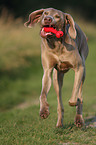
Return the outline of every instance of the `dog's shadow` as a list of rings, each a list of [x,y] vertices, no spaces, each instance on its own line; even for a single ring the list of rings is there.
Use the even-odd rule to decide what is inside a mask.
[[[65,131],[67,135],[68,132],[68,134],[74,132],[72,131],[76,130],[77,128],[75,124],[73,123],[68,123],[70,124],[65,124],[63,127],[59,128],[55,128],[55,133],[59,134],[63,134]],[[83,120],[85,120],[85,125],[82,127],[77,129],[79,129],[84,130],[85,130],[89,127],[96,128],[96,116],[89,116],[91,117],[87,117]]]
[[[91,127],[96,128],[96,116],[92,116],[90,117],[86,117],[85,120],[85,126],[87,127]]]

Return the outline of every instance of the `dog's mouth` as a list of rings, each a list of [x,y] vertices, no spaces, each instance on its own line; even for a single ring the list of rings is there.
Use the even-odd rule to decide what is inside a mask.
[[[47,38],[49,36],[55,35],[51,32],[46,32],[44,31],[44,27],[48,27],[46,28],[50,27],[56,29],[56,26],[54,25],[45,25],[41,27],[40,36],[43,38]]]

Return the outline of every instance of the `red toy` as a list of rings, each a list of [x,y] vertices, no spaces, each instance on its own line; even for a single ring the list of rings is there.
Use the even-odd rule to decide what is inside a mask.
[[[63,32],[62,31],[58,31],[52,27],[44,27],[44,31],[47,32],[51,32],[57,35],[55,36],[58,38],[59,38],[63,36]]]

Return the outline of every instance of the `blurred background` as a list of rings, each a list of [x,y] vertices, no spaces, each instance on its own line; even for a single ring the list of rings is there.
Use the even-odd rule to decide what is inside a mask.
[[[41,89],[41,83],[42,79],[43,71],[41,63],[40,50],[41,50],[40,45],[40,39],[39,32],[40,30],[39,25],[31,29],[25,28],[23,24],[28,18],[28,15],[33,11],[38,9],[52,7],[63,11],[71,14],[76,22],[86,34],[88,38],[89,52],[90,52],[88,58],[86,62],[86,79],[84,87],[84,101],[88,103],[85,105],[85,113],[89,106],[95,105],[96,99],[96,42],[96,0],[61,0],[57,1],[51,0],[45,1],[47,0],[0,0],[0,112],[15,108],[16,107],[24,107],[32,105],[32,103],[39,104],[39,97]],[[74,78],[74,74],[71,70],[65,77],[65,80],[63,92],[66,97],[64,99],[67,105],[69,99],[71,95]],[[50,95],[55,96],[53,88]],[[88,98],[91,101],[87,102]],[[90,99],[90,95],[92,99]]]
[[[53,7],[61,10],[72,9],[72,11],[79,13],[81,14],[79,15],[84,15],[82,16],[88,18],[92,20],[96,19],[96,1],[94,0],[78,0],[80,1],[74,0],[61,0],[57,1],[51,0],[46,1],[44,0],[13,0],[15,1],[11,0],[0,0],[0,10],[2,13],[2,9],[5,7],[10,13],[14,14],[15,17],[25,17],[27,13],[31,12],[32,11],[37,9],[44,8]]]

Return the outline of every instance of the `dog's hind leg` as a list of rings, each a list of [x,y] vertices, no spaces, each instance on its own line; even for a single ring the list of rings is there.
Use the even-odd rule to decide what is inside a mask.
[[[61,91],[63,83],[63,79],[64,73],[60,72],[58,72],[55,68],[53,71],[53,82],[54,88],[56,92],[57,96],[58,106],[57,113],[58,111],[58,119],[56,127],[62,127],[63,125],[63,124],[64,110],[62,100]]]
[[[82,127],[84,124],[84,122],[82,114],[83,102],[82,103],[79,97],[77,100],[76,112],[75,123],[75,125],[78,127]]]
[[[82,127],[84,124],[84,122],[82,114],[83,105],[82,92],[82,88],[85,78],[85,70],[84,68],[84,72],[83,76],[79,90],[77,102],[76,111],[75,123],[77,127]]]

